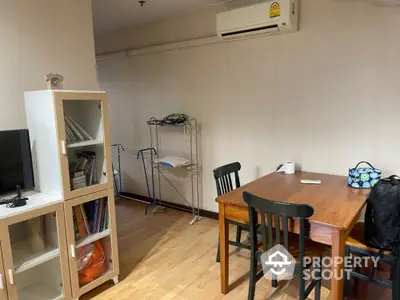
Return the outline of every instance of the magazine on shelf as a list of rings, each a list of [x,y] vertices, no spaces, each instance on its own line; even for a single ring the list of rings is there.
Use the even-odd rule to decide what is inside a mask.
[[[76,140],[77,140],[70,127],[66,125],[66,130],[67,138],[67,142],[70,143],[76,142]]]
[[[85,210],[83,205],[80,205],[80,210],[83,220],[83,221],[87,235],[90,235],[91,233],[87,217],[86,212],[86,210]]]
[[[70,144],[71,143],[78,141],[92,140],[93,139],[76,121],[66,113],[64,113],[64,117],[66,130],[67,140]]]
[[[81,151],[76,154],[77,160],[70,168],[72,171],[70,175],[71,179],[71,187],[73,190],[86,187],[86,186],[90,186],[96,183],[95,180],[95,175],[96,153],[93,151]]]
[[[77,141],[83,141],[85,140],[83,136],[66,115],[65,117],[65,121],[66,127],[69,127],[70,129]]]
[[[76,220],[79,236],[77,237],[76,235],[76,240],[78,237],[79,241],[81,239],[87,238],[88,234],[85,227],[82,214],[79,206],[75,206],[74,209],[74,213]]]
[[[74,207],[74,220],[76,220],[76,224],[75,235],[77,241],[86,237],[92,234],[96,234],[108,229],[109,217],[108,206],[108,202],[106,198],[104,198],[84,203]]]
[[[69,119],[70,121],[77,129],[84,138],[86,140],[91,140],[93,139],[79,124],[71,117],[67,114],[65,114],[68,120]]]

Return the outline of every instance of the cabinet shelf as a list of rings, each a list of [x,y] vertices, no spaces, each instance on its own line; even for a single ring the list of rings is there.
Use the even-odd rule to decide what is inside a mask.
[[[33,153],[33,160],[38,163],[34,165],[34,178],[40,178],[40,191],[63,200],[69,200],[89,194],[112,188],[113,182],[111,156],[109,142],[108,117],[108,104],[106,92],[87,92],[46,90],[25,93],[25,102],[27,121],[27,126],[29,130],[31,139],[31,147],[36,150]],[[86,152],[87,158],[93,158],[94,166],[83,165],[92,168],[88,171],[93,171],[93,181],[99,184],[84,188],[83,177],[76,181],[80,183],[71,184],[71,175],[81,170],[72,170],[82,157],[82,152]]]
[[[55,300],[64,299],[64,294],[63,296],[62,288],[59,286],[47,284],[46,282],[41,283],[43,284],[35,285],[31,285],[22,290],[19,291],[19,299],[22,300]]]
[[[25,92],[25,105],[31,145],[33,149],[34,171],[35,177],[40,178],[39,192],[50,195],[61,202],[49,207],[46,202],[38,208],[37,212],[29,211],[29,215],[15,215],[12,220],[8,218],[4,222],[8,227],[9,238],[0,245],[0,275],[2,275],[1,266],[4,259],[4,270],[10,270],[15,276],[15,283],[7,283],[6,296],[11,299],[28,300],[60,300],[77,299],[99,285],[110,279],[116,281],[119,273],[116,231],[111,148],[109,144],[108,104],[106,92],[54,90]],[[97,278],[84,285],[80,284],[78,261],[72,250],[77,249],[81,255],[94,242],[104,253],[104,262],[97,274],[92,275]],[[107,208],[94,205],[86,203],[106,198]],[[94,215],[103,216],[97,224]],[[80,215],[74,209],[79,205]],[[3,246],[8,250],[2,253]],[[0,300],[3,292],[0,288]]]
[[[79,142],[71,143],[67,144],[67,148],[78,148],[87,146],[100,145],[104,143],[102,140],[99,140],[96,139],[92,140],[87,140]]]
[[[54,246],[46,245],[44,251],[37,253],[33,253],[27,249],[30,249],[30,245],[26,242],[20,242],[15,245],[13,249],[14,257],[15,273],[17,274],[23,272],[57,257],[61,254],[58,248]]]
[[[111,232],[110,229],[107,229],[103,231],[95,234],[93,234],[80,241],[76,244],[76,248],[79,248],[87,245],[103,238],[109,236]]]

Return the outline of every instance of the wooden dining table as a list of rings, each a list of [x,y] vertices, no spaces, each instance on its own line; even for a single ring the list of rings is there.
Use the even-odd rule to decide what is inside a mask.
[[[365,205],[369,190],[363,189],[353,189],[347,185],[347,177],[342,176],[305,172],[297,172],[292,175],[281,173],[272,173],[249,183],[226,194],[219,196],[216,200],[219,206],[220,255],[221,292],[226,295],[229,291],[229,220],[244,223],[249,223],[248,207],[243,198],[243,192],[247,191],[268,200],[300,204],[310,204],[314,209],[314,215],[307,220],[307,229],[309,237],[314,241],[331,246],[331,252],[332,258],[339,257],[344,257],[345,249],[345,240],[352,229],[359,219],[362,210]],[[331,280],[331,300],[343,299],[343,280],[334,277]],[[293,219],[288,229],[295,233],[299,234],[299,223]],[[332,274],[341,274],[343,270],[343,264],[332,265]],[[300,183],[300,179],[321,180],[321,184],[316,185]]]

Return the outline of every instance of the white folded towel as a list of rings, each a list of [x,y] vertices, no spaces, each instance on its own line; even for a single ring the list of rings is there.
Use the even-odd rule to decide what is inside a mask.
[[[171,156],[168,156],[160,159],[156,159],[155,162],[165,166],[172,167],[177,168],[175,167],[180,167],[190,165],[190,161],[188,159],[184,158]]]

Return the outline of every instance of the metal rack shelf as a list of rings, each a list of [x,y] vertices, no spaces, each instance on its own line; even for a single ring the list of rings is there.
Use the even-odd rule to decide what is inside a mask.
[[[158,184],[158,197],[156,197],[154,186],[153,187],[153,202],[149,206],[163,207],[162,202],[161,179],[168,183],[188,206],[193,215],[192,225],[201,219],[199,212],[200,198],[200,186],[201,174],[199,150],[199,128],[197,120],[194,118],[190,119],[187,123],[179,124],[165,124],[157,123],[157,119],[153,117],[148,120],[150,139],[150,149],[155,149],[154,153],[151,151],[150,160],[152,168],[152,176],[156,175]],[[188,139],[188,152],[187,154],[190,164],[176,167],[171,167],[165,166],[159,163],[159,155],[161,151],[159,142],[160,140],[161,128],[171,128],[169,127],[182,128],[185,130],[181,133]],[[185,197],[181,191],[176,186],[167,176],[173,171],[178,169],[187,171],[187,176],[190,180],[191,188],[191,193],[190,197]],[[158,205],[157,202],[156,198],[159,199]]]

